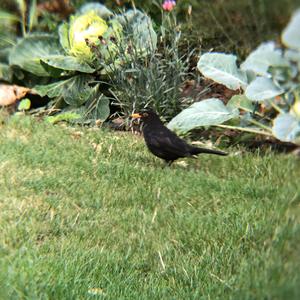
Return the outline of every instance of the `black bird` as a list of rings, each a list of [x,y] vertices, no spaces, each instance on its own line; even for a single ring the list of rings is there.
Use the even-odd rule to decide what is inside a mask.
[[[202,148],[196,147],[188,144],[187,142],[180,138],[173,132],[166,127],[162,122],[159,117],[154,111],[150,110],[146,110],[146,111],[139,113],[132,114],[131,117],[135,119],[141,119],[143,123],[142,132],[143,130],[144,139],[149,150],[156,156],[166,161],[167,164],[170,165],[179,158],[186,157],[191,157],[203,153],[219,155],[225,156],[229,154],[221,151]]]

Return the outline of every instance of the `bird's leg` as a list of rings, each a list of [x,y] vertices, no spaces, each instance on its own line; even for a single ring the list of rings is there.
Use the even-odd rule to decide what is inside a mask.
[[[166,164],[165,163],[164,169],[166,166],[170,167],[174,161],[172,160],[165,160]]]
[[[169,161],[168,162],[168,166],[170,167],[173,163],[175,161],[171,160]]]

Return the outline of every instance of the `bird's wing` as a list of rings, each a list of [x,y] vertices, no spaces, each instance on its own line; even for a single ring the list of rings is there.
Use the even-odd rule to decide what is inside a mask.
[[[154,148],[158,151],[156,152],[161,152],[167,156],[171,156],[173,155],[179,157],[187,156],[189,153],[189,146],[184,140],[180,139],[177,135],[172,132],[167,134],[164,130],[161,131],[156,131],[149,135],[149,143],[151,143],[151,148],[156,147]]]

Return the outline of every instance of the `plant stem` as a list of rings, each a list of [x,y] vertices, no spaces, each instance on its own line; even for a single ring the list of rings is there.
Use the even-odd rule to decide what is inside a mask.
[[[264,131],[257,130],[250,128],[239,127],[235,126],[225,125],[211,125],[213,126],[223,128],[235,130],[238,130],[247,132],[257,134],[268,136],[274,136],[271,133]]]
[[[251,123],[260,127],[270,132],[272,132],[272,129],[269,127],[265,125],[264,125],[257,121],[253,119],[249,120],[250,123],[251,121]]]
[[[270,101],[271,106],[277,111],[282,114],[285,113],[278,105],[273,102],[275,101]]]

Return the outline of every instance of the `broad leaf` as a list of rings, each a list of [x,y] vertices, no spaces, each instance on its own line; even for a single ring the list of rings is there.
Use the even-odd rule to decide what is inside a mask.
[[[6,64],[0,63],[0,80],[2,80],[10,82],[12,79],[13,75],[13,71],[10,67],[10,66]]]
[[[150,18],[146,15],[144,14],[136,14],[131,23],[133,36],[133,41],[135,45],[136,48],[141,51],[145,51],[149,53],[149,50],[153,51],[156,49],[157,43],[157,36],[152,26],[152,22]]]
[[[284,30],[281,37],[283,44],[290,48],[297,50],[300,50],[300,29],[299,31],[300,25],[300,9],[298,9],[293,15],[289,23],[285,29]]]
[[[70,122],[71,121],[75,121],[82,118],[83,117],[79,114],[74,112],[64,112],[57,114],[53,116],[47,116],[45,120],[50,123],[54,124],[59,122],[64,121]]]
[[[269,43],[264,43],[260,45],[257,49],[253,51],[241,65],[241,69],[247,71],[245,70],[250,70],[258,75],[265,76],[270,76],[268,71],[271,66],[289,67],[289,62],[282,55],[282,51],[278,49],[275,49],[275,42],[267,42]]]
[[[58,97],[63,97],[64,101],[70,105],[75,106],[79,106],[89,100],[93,91],[93,88],[89,86],[89,82],[94,78],[89,75],[78,75],[65,80],[46,85],[38,85],[34,87],[34,91],[41,96],[47,96],[51,98]]]
[[[224,85],[228,88],[234,90],[241,88],[245,88],[247,85],[247,77],[245,72],[238,69],[236,62],[237,57],[233,55],[226,54],[220,53],[207,53],[201,56],[197,66],[200,72],[206,77]]]
[[[134,46],[136,50],[142,53],[148,53],[156,49],[157,45],[157,35],[153,28],[152,19],[145,14],[138,10],[128,10],[127,12],[116,16],[113,20],[115,19],[117,21],[123,26],[127,36],[133,40]]]
[[[68,83],[69,84],[63,86],[63,97],[65,102],[72,106],[78,107],[85,103],[85,102],[89,100],[93,93],[93,88],[89,86],[89,82],[94,78],[88,75],[79,75],[72,78],[74,79]]]
[[[297,65],[297,67],[296,67],[292,65],[292,68],[295,67],[296,71],[295,77],[297,74],[299,70],[300,72],[300,51],[293,50],[289,49],[287,49],[284,54],[285,58],[292,62],[296,63]]]
[[[274,136],[280,140],[288,142],[300,143],[300,120],[291,114],[287,113],[282,113],[284,114],[279,114],[274,120],[274,122],[272,130]]]
[[[299,64],[300,60],[300,51],[293,50],[289,49],[287,49],[284,53],[284,57],[289,60],[293,62],[298,62]]]
[[[254,109],[254,105],[252,101],[248,99],[245,95],[235,95],[228,101],[227,106],[228,108],[232,109],[236,108],[241,109],[247,111],[253,111]]]
[[[91,73],[95,72],[95,69],[91,68],[87,63],[81,61],[77,58],[73,56],[56,55],[51,55],[41,59],[43,62],[53,67],[64,70],[71,71],[77,71],[85,73]]]
[[[96,103],[94,107],[94,108],[90,114],[90,116],[94,119],[99,120],[103,122],[108,118],[110,113],[110,109],[109,105],[110,103],[109,99],[102,94],[101,94]]]
[[[8,23],[11,22],[19,22],[20,20],[20,19],[17,15],[9,13],[9,12],[2,10],[0,10],[0,19],[1,21],[5,20],[3,21],[8,21]]]
[[[69,33],[69,25],[68,23],[64,23],[60,25],[58,30],[59,36],[59,41],[61,45],[67,54],[70,50]]]
[[[22,99],[19,104],[18,106],[18,110],[21,111],[29,110],[31,106],[31,102],[30,99],[26,98],[24,99]]]
[[[47,96],[50,98],[54,98],[62,95],[62,86],[71,80],[72,79],[66,79],[68,80],[64,80],[49,84],[45,85],[36,85],[33,89],[33,91],[42,97]]]
[[[93,11],[95,11],[97,15],[104,19],[109,17],[113,15],[113,14],[107,7],[102,4],[96,2],[92,2],[90,3],[84,4],[79,10],[80,13],[83,14],[87,13],[92,10]]]
[[[283,93],[285,93],[283,89],[275,85],[271,79],[263,77],[257,77],[255,80],[250,83],[245,92],[246,97],[251,100],[254,101],[261,101],[265,100],[270,99]]]
[[[130,9],[125,12],[121,14],[116,15],[115,18],[125,27],[129,24],[133,22],[133,20],[135,17],[143,15],[143,13],[141,11],[132,9]]]
[[[49,73],[45,69],[41,63],[41,59],[51,55],[60,55],[62,51],[57,38],[50,35],[44,34],[39,34],[35,35],[32,35],[22,38],[12,50],[9,56],[9,65],[16,65],[27,71],[39,76],[49,76]]]
[[[62,75],[63,71],[64,70],[56,68],[50,65],[43,61],[45,60],[41,59],[40,58],[40,63],[41,65],[48,74],[49,77],[58,78],[60,78],[63,74]],[[36,77],[38,77],[37,75]],[[45,76],[44,78],[46,78]]]
[[[184,110],[172,119],[168,125],[170,129],[181,133],[185,133],[193,129],[203,126],[218,125],[223,123],[233,118],[238,116],[239,114],[237,109],[232,110],[232,109],[226,107],[223,102],[216,98],[210,98],[193,104],[188,108]]]

